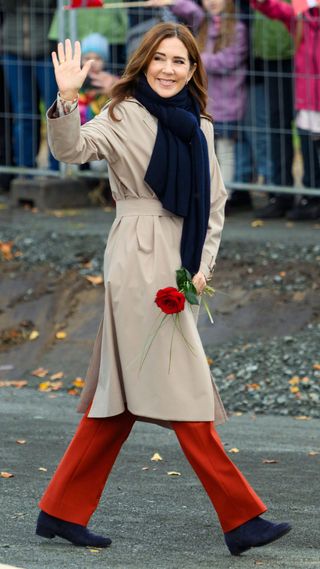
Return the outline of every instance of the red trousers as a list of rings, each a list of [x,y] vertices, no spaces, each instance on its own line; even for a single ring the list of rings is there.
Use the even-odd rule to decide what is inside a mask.
[[[136,417],[127,411],[116,416],[107,418],[88,418],[86,414],[82,419],[72,440],[39,504],[40,508],[48,514],[70,522],[86,525],[97,506],[109,474],[120,450],[135,422]],[[199,478],[210,498],[219,518],[221,526],[224,532],[230,531],[245,522],[265,512],[267,508],[256,494],[244,477],[225,452],[222,444],[212,422],[172,422],[172,426],[187,458]]]

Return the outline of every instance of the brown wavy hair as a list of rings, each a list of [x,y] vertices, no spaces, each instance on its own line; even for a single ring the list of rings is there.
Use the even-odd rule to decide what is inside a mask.
[[[213,53],[217,53],[232,44],[235,36],[235,26],[236,22],[235,5],[233,0],[226,0],[225,6],[221,20],[220,32],[214,44]],[[207,13],[207,17],[202,22],[198,30],[197,37],[198,45],[200,52],[205,51],[205,47],[207,42],[209,25],[212,19],[211,15]]]
[[[196,64],[196,68],[188,84],[190,92],[199,104],[201,114],[212,120],[212,118],[206,110],[208,96],[207,93],[207,77],[196,41],[188,28],[184,25],[171,22],[164,22],[155,25],[145,34],[139,47],[135,50],[127,64],[123,75],[119,81],[113,86],[111,93],[112,98],[109,107],[110,117],[116,121],[118,120],[114,113],[115,107],[126,98],[134,96],[134,91],[139,75],[147,70],[150,62],[159,45],[164,39],[176,37],[183,43],[188,52],[190,65]]]

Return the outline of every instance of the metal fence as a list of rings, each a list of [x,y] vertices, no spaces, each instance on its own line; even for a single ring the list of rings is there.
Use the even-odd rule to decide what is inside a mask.
[[[173,6],[145,8],[142,1],[116,2],[107,1],[104,8],[69,8],[72,3],[65,0],[0,0],[0,126],[1,130],[0,153],[0,175],[65,176],[93,176],[93,171],[57,163],[47,149],[45,127],[45,112],[56,96],[56,87],[50,53],[58,41],[67,38],[85,40],[92,32],[107,38],[108,48],[105,63],[106,71],[116,77],[122,74],[128,57],[148,28],[159,20],[174,20],[188,24],[195,33],[205,55],[204,60],[209,80],[209,107],[215,122],[216,149],[226,185],[232,189],[320,196],[320,132],[314,133],[297,127],[297,77],[293,61],[300,42],[310,40],[298,36],[300,27],[294,24],[290,34],[284,25],[250,9],[246,0],[237,0],[237,19],[231,12],[220,18],[219,28],[227,36],[236,38],[234,45],[226,40],[225,57],[219,57],[210,23],[199,32],[199,3],[194,14],[190,16],[190,1],[188,14],[184,0],[178,0]],[[320,110],[320,13],[315,13],[314,20],[318,20],[318,49],[312,52],[305,50],[304,75],[299,81],[315,89],[315,109]],[[104,166],[96,175],[103,178],[108,176]]]

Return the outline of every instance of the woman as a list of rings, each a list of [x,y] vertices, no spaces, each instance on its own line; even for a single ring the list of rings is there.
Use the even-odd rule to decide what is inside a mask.
[[[171,7],[171,11],[185,23],[189,25],[196,37],[201,56],[208,78],[208,109],[215,122],[215,131],[216,151],[224,182],[226,185],[232,182],[234,178],[235,144],[239,121],[243,120],[247,96],[246,81],[246,73],[248,50],[247,34],[245,25],[237,17],[234,0],[201,0],[200,5],[192,0],[175,0]],[[149,6],[160,6],[165,4],[168,0],[146,0]]]
[[[289,524],[274,524],[259,517],[267,509],[224,451],[213,424],[223,422],[226,415],[211,377],[205,354],[197,331],[194,313],[187,309],[180,313],[181,334],[175,334],[170,372],[167,367],[174,321],[159,329],[141,366],[141,356],[159,311],[154,302],[157,290],[175,284],[175,273],[182,265],[193,274],[193,282],[200,295],[214,266],[220,240],[226,194],[214,153],[212,122],[206,112],[205,75],[196,43],[187,27],[163,22],[150,30],[129,62],[123,77],[114,88],[112,101],[100,115],[80,128],[77,94],[90,68],[90,61],[80,68],[80,44],[76,41],[74,54],[69,40],[58,46],[58,55],[52,54],[59,91],[57,103],[47,112],[50,147],[59,160],[75,163],[107,158],[112,192],[117,204],[117,214],[108,239],[105,260],[105,311],[95,345],[80,409],[86,413],[40,504],[37,535],[50,538],[58,535],[76,544],[107,547],[112,540],[92,533],[85,527],[96,507],[113,464],[136,419],[153,421],[173,428],[184,451],[215,506],[231,554],[237,555],[251,547],[273,541],[291,529]]]

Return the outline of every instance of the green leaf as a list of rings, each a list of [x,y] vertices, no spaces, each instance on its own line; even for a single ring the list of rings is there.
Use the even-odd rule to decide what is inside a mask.
[[[190,290],[192,292],[197,296],[197,292],[196,288],[193,283],[191,283]]]
[[[179,290],[182,290],[184,287],[187,280],[186,270],[183,268],[176,270],[176,276],[177,286]]]
[[[188,302],[193,305],[199,305],[199,301],[197,295],[190,291],[187,291],[185,294],[185,296]]]

